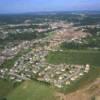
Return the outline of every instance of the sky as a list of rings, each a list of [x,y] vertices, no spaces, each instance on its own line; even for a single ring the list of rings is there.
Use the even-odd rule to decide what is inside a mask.
[[[49,11],[67,11],[82,10],[100,10],[100,0],[0,0],[0,13],[21,13],[30,12],[34,12]]]

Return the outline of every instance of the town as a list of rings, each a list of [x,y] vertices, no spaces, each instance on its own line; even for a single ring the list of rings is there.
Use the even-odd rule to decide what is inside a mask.
[[[11,15],[0,15],[0,100],[82,100],[98,100],[96,99],[100,94],[100,55],[100,14],[93,13],[89,12],[90,13],[84,12],[52,12],[50,13],[39,13]]]
[[[17,82],[21,82],[25,80],[35,79],[37,80],[46,82],[51,84],[59,88],[63,87],[65,85],[69,85],[74,81],[81,77],[85,74],[90,70],[90,66],[89,64],[83,65],[71,65],[63,63],[58,65],[52,64],[47,63],[46,58],[46,57],[50,51],[58,51],[62,52],[63,50],[59,48],[59,45],[65,41],[69,41],[78,40],[80,41],[80,39],[86,37],[88,34],[81,31],[79,35],[77,30],[76,34],[74,31],[74,30],[78,28],[73,27],[73,25],[72,23],[66,24],[62,21],[61,22],[51,23],[49,25],[52,30],[54,30],[53,32],[54,34],[48,36],[42,39],[38,39],[29,41],[22,42],[22,43],[14,47],[7,49],[6,49],[1,53],[2,55],[0,56],[1,66],[2,67],[2,64],[5,59],[9,59],[13,58],[16,54],[22,50],[23,52],[23,50],[31,48],[31,51],[25,54],[24,54],[20,57],[18,59],[15,63],[14,66],[9,69],[9,68],[0,68],[0,78],[4,79],[8,78],[13,81]],[[40,30],[44,32],[44,29],[40,29],[38,30],[40,33]],[[10,25],[10,27],[13,27],[13,25]],[[70,35],[66,33],[71,33],[71,35]],[[27,29],[23,31],[28,31]],[[19,29],[15,30],[18,31],[18,30]],[[18,27],[17,24],[16,26]],[[59,29],[60,27],[60,31]],[[46,31],[48,31],[47,29]],[[51,34],[50,32],[49,34]],[[64,34],[65,33],[67,34]]]

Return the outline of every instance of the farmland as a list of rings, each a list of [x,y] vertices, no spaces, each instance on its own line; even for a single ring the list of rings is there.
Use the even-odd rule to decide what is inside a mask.
[[[48,56],[47,55],[47,60],[50,64],[51,63],[57,64],[63,62],[61,63],[74,64],[88,64],[96,66],[100,66],[100,60],[99,62],[100,56],[100,52],[99,51],[87,50],[65,50],[62,52],[59,51],[55,52],[50,52]]]

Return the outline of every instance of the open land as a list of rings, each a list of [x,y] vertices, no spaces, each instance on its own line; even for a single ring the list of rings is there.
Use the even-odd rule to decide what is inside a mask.
[[[24,20],[24,22],[13,24],[14,23],[6,24],[2,23],[0,30],[1,34],[0,41],[1,42],[0,47],[1,48],[0,55],[0,86],[2,90],[0,90],[0,100],[37,100],[93,100],[99,98],[100,88],[99,84],[100,82],[100,61],[99,63],[100,55],[100,41],[99,35],[100,37],[99,29],[100,25],[99,25],[98,21],[95,21],[94,25],[87,25],[92,23],[88,22],[85,15],[80,15],[80,14],[76,16],[70,15],[54,16],[47,19],[47,16],[38,17],[42,20],[40,20],[34,17],[35,19],[28,20]],[[75,22],[76,18],[80,23]],[[81,22],[80,18],[84,19]],[[72,23],[69,19],[73,20]],[[92,17],[97,17],[96,15]],[[67,17],[65,21],[65,16]],[[74,21],[73,17],[74,16],[75,20]],[[92,18],[89,15],[87,16]]]

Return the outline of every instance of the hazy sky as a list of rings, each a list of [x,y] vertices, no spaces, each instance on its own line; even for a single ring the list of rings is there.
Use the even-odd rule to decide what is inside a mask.
[[[30,12],[45,11],[62,11],[77,10],[100,10],[100,0],[0,0],[0,13],[15,13]]]

